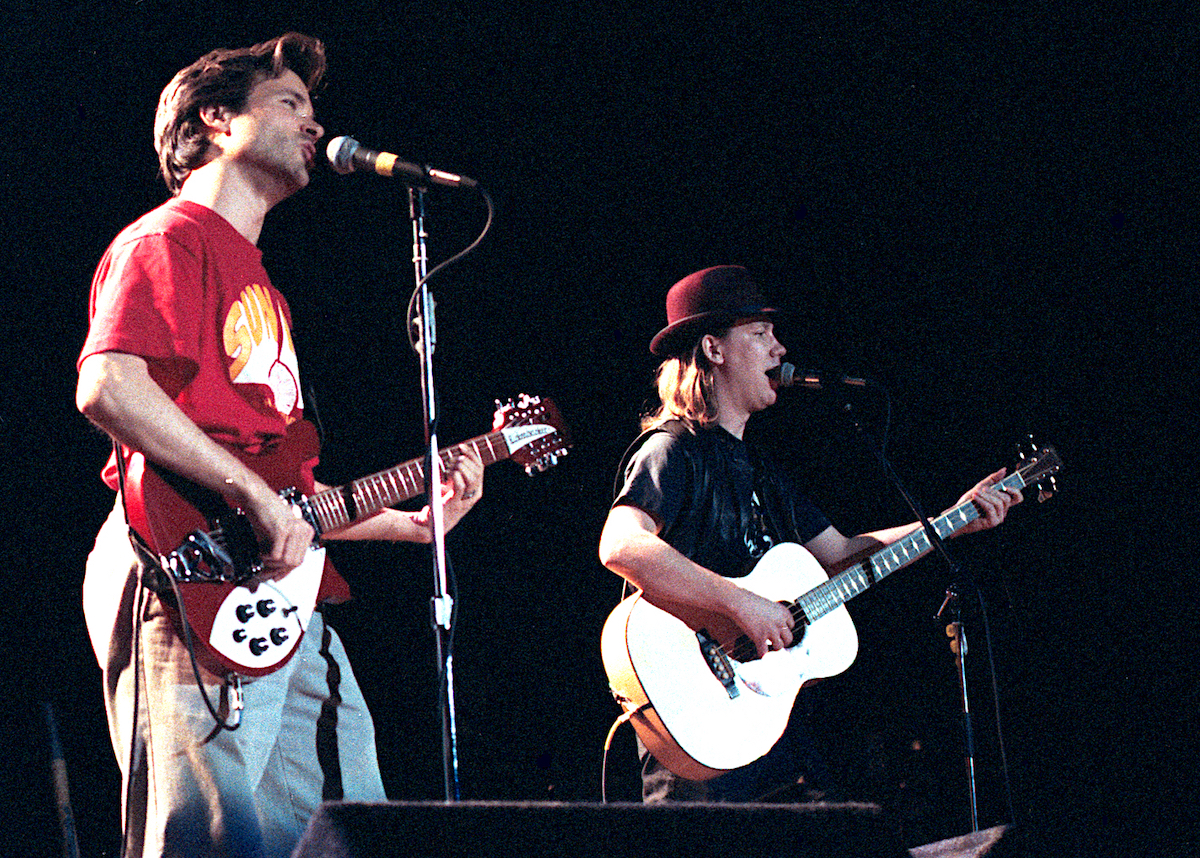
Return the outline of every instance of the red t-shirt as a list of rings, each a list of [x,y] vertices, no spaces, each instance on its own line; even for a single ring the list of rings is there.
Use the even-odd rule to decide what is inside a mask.
[[[117,236],[103,256],[94,277],[90,297],[90,328],[78,362],[95,353],[117,351],[145,358],[152,377],[205,433],[221,444],[252,456],[281,441],[304,413],[297,358],[292,339],[290,310],[283,296],[271,284],[261,261],[261,251],[216,212],[192,201],[173,199],[134,222]],[[315,458],[297,475],[298,489],[311,493]],[[104,473],[105,481],[116,490],[115,465],[111,460]]]
[[[217,441],[253,453],[285,436],[288,426],[301,418],[303,409],[296,354],[292,343],[290,311],[283,296],[272,286],[261,262],[261,251],[218,214],[198,204],[176,198],[144,216],[122,232],[105,252],[93,280],[90,306],[91,326],[79,360],[103,351],[119,351],[146,358],[152,376],[198,426]]]

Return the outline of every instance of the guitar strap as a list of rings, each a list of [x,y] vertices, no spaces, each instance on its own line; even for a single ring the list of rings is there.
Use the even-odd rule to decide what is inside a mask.
[[[113,438],[113,445],[118,477],[118,488],[127,527],[129,541],[142,566],[142,584],[153,592],[160,594],[171,590],[165,567],[164,559],[154,551],[144,539],[129,523],[130,519],[126,493],[126,465],[121,445]]]
[[[126,468],[121,446],[113,439],[118,475],[118,487],[127,524],[128,537],[142,568],[141,582],[144,587],[160,597],[173,601],[181,616],[181,635],[190,660],[197,688],[209,712],[216,724],[216,730],[236,730],[240,725],[244,701],[240,676],[231,670],[223,675],[222,705],[228,702],[230,712],[228,716],[223,715],[209,697],[200,673],[182,599],[176,594],[175,581],[169,570],[166,559],[157,554],[128,522],[129,518],[125,488],[126,480]],[[141,623],[142,611],[140,607],[136,609],[137,623]],[[155,468],[160,474],[172,473],[163,469]],[[140,641],[140,633],[135,630],[135,640]],[[135,689],[141,684],[135,681]]]

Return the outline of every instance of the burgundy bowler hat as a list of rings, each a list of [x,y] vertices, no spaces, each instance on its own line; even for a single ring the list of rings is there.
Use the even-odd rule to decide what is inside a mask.
[[[667,293],[666,302],[667,326],[657,333],[650,344],[650,352],[660,356],[672,356],[693,345],[695,339],[706,327],[712,330],[732,323],[740,318],[779,312],[767,304],[746,269],[740,266],[715,266],[692,273],[674,284]]]

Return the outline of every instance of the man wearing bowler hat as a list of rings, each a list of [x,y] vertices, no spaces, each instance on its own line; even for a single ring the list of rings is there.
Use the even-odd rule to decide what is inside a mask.
[[[624,457],[615,498],[600,537],[600,561],[641,590],[649,601],[681,616],[718,615],[733,623],[755,644],[759,655],[792,645],[795,620],[786,607],[739,586],[737,581],[772,545],[794,541],[809,551],[827,572],[837,571],[920,528],[918,522],[848,537],[839,532],[811,501],[807,500],[744,434],[751,416],[775,403],[778,386],[769,373],[779,367],[786,350],[776,337],[773,322],[778,310],[764,298],[746,268],[725,264],[694,272],[672,286],[666,297],[667,325],[651,340],[650,351],[663,359],[656,373],[660,406],[642,420],[643,432]],[[690,781],[672,773],[643,748],[643,801],[752,801],[805,775],[795,741],[780,741],[770,753],[750,765],[706,781]],[[1022,495],[996,487],[1006,472],[1001,469],[978,482],[955,505],[974,502],[981,514],[959,534],[997,526]]]

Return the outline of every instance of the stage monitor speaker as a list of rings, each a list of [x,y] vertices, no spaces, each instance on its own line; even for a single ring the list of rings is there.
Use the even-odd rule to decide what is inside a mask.
[[[1011,827],[1002,825],[933,843],[910,850],[910,858],[986,858],[1016,858],[1024,853],[1018,845],[1019,839]]]
[[[876,805],[856,803],[767,804],[681,804],[649,806],[635,803],[487,802],[412,802],[366,803],[330,802],[322,806],[310,824],[293,858],[503,858],[590,858],[678,858],[689,855],[717,855],[728,858],[908,858],[896,827],[890,823]]]

